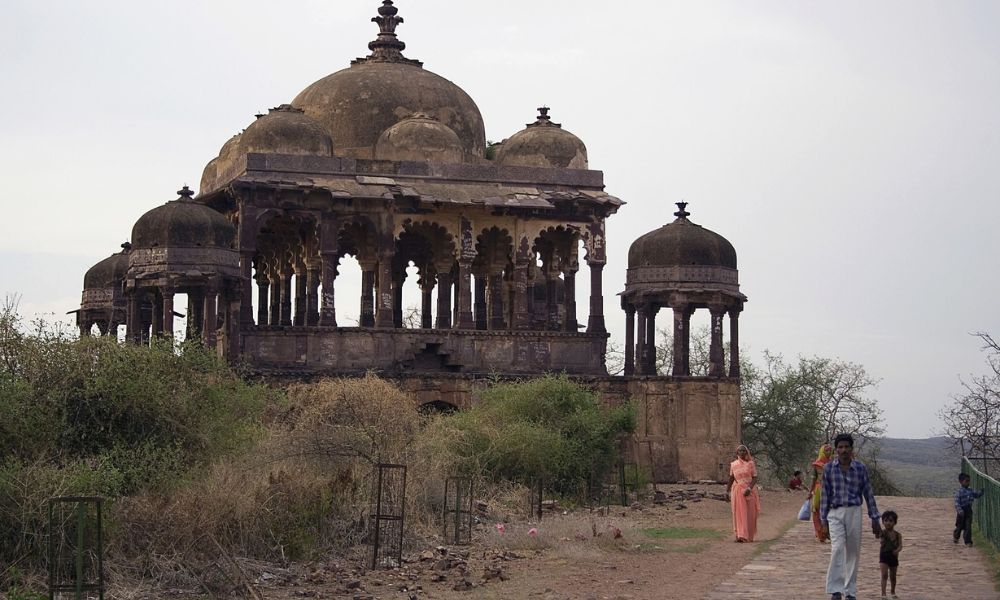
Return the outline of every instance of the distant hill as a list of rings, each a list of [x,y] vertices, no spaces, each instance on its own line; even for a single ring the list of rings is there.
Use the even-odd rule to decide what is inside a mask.
[[[884,438],[878,440],[881,449],[878,461],[880,466],[884,468],[890,478],[906,495],[919,496],[951,496],[957,487],[957,475],[960,470],[961,454],[958,449],[951,447],[951,439],[943,436],[923,439]]]

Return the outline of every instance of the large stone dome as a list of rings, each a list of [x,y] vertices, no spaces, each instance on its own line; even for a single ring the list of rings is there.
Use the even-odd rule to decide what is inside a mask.
[[[228,249],[232,248],[236,235],[235,227],[220,213],[203,204],[191,200],[192,192],[186,186],[178,193],[180,197],[176,200],[168,202],[147,212],[138,219],[132,229],[132,244],[135,249],[168,248],[195,248],[202,247]]]
[[[391,1],[385,0],[379,10],[380,16],[373,19],[380,27],[380,35],[369,46],[373,53],[365,58],[355,60],[350,67],[336,72],[313,83],[296,96],[292,103],[323,126],[332,138],[336,155],[372,159],[376,143],[382,133],[400,121],[421,112],[436,119],[456,133],[462,145],[463,152],[471,159],[484,157],[485,131],[482,116],[474,101],[459,87],[447,79],[422,68],[421,63],[401,56],[406,45],[395,36],[395,27],[402,21]]]
[[[733,269],[737,269],[737,256],[733,245],[720,235],[689,221],[684,206],[680,206],[676,220],[636,239],[630,247],[628,255],[628,268],[690,266],[723,267]]]
[[[497,163],[508,166],[520,166],[552,168],[588,169],[588,161],[586,148],[582,140],[552,121],[548,114],[548,107],[540,107],[538,119],[505,141],[500,148],[497,158]]]

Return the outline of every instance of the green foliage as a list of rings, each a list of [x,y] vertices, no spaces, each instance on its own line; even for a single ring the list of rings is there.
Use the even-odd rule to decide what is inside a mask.
[[[108,338],[76,338],[40,323],[29,329],[22,326],[11,301],[0,312],[0,445],[0,564],[26,559],[29,566],[44,556],[45,503],[49,497],[67,495],[101,495],[111,500],[143,492],[165,492],[178,487],[217,458],[245,449],[259,437],[264,406],[274,397],[269,389],[241,381],[223,361],[198,345],[175,347],[168,341],[159,341],[148,347],[124,344]]]
[[[455,457],[459,471],[472,475],[482,475],[494,480],[504,479],[525,482],[540,476],[557,492],[567,493],[582,481],[601,481],[618,460],[617,443],[621,435],[632,431],[635,426],[634,412],[630,406],[607,408],[601,405],[596,394],[562,376],[548,376],[514,383],[497,383],[483,391],[479,405],[468,411],[440,419],[436,425],[446,431],[441,437],[448,451]]]

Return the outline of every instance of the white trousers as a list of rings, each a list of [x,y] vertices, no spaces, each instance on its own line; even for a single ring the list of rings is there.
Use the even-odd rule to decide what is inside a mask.
[[[852,596],[857,596],[857,579],[862,532],[861,519],[861,506],[830,508],[828,516],[831,546],[831,554],[827,577],[826,591],[830,594],[837,593]]]

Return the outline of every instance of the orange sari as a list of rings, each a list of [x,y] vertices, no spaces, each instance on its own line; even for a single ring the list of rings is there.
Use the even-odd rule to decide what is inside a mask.
[[[730,491],[730,500],[732,512],[734,532],[737,538],[753,541],[757,530],[757,519],[760,512],[760,498],[755,486],[751,486],[751,482],[757,474],[756,466],[752,458],[745,461],[738,458],[730,464],[730,474],[735,480]],[[744,495],[747,489],[751,490],[749,495]]]
[[[822,477],[825,464],[833,458],[834,453],[832,447],[828,444],[824,444],[819,451],[818,458],[812,463],[814,470],[814,482],[811,491],[811,515],[816,537],[820,542],[825,541],[826,537],[823,532],[822,524],[820,520],[819,512],[821,499],[822,487]]]

